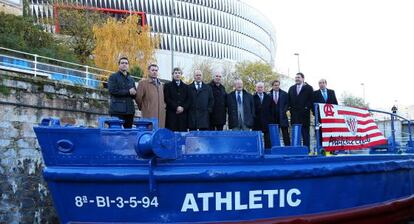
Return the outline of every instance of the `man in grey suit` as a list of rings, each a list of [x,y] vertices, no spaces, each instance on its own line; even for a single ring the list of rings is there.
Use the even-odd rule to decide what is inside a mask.
[[[229,129],[236,130],[249,130],[253,128],[255,111],[253,97],[250,93],[243,89],[243,81],[237,78],[234,82],[234,86],[235,90],[227,95],[228,111],[228,119]]]

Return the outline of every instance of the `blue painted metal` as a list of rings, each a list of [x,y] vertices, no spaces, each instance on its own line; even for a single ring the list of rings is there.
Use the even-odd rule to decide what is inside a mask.
[[[156,118],[142,118],[138,120],[136,118],[134,121],[134,125],[139,126],[146,126],[147,129],[157,129],[159,128],[158,121]],[[148,125],[145,125],[146,124]]]
[[[173,132],[167,129],[157,129],[156,131],[152,132],[145,131],[138,134],[137,141],[135,148],[137,155],[141,158],[154,158],[154,157],[162,159],[177,159],[180,153],[180,152],[177,148],[176,143],[175,136]]]
[[[273,154],[285,149],[292,152],[308,149],[304,147],[272,147],[272,154],[264,154],[261,132],[226,131],[218,132],[214,131],[179,133],[174,133],[165,129],[153,129],[136,127],[131,129],[109,128],[103,125],[99,128],[63,127],[49,119],[34,128],[44,157],[45,167],[43,173],[53,197],[55,207],[62,223],[81,222],[137,222],[141,223],[190,222],[218,222],[265,219],[278,217],[283,218],[296,215],[316,215],[322,212],[332,212],[364,206],[374,206],[379,203],[414,196],[414,155],[408,154],[357,155],[322,157],[312,157],[304,155]],[[296,130],[300,141],[300,126]],[[103,118],[100,124],[105,124]]]
[[[271,148],[271,153],[269,153],[273,155],[290,156],[307,156],[309,152],[309,150],[307,147],[303,146],[297,146],[277,147],[277,146]]]
[[[394,117],[395,116],[391,115],[391,140],[392,140],[390,145],[389,143],[389,150],[391,153],[395,153],[396,151],[396,147],[395,132]]]
[[[409,135],[409,139],[407,143],[407,147],[406,145],[407,149],[406,152],[409,153],[414,153],[414,143],[412,137],[411,121],[408,120],[408,127]]]
[[[299,146],[303,145],[301,143],[301,129],[302,125],[300,124],[293,124],[292,127],[292,136],[291,138],[292,146]]]
[[[116,117],[100,117],[98,120],[98,127],[101,128],[105,128],[107,126],[108,128],[117,129],[122,129],[124,121]]]
[[[321,132],[320,128],[319,117],[319,105],[318,103],[314,103],[314,111],[315,127],[316,145],[316,149],[317,155],[321,155],[322,145],[321,141],[320,143],[320,138],[317,136],[320,136],[320,132]]]
[[[268,125],[269,129],[269,132],[271,144],[272,147],[279,146],[281,146],[280,137],[279,125],[277,124],[270,124]]]

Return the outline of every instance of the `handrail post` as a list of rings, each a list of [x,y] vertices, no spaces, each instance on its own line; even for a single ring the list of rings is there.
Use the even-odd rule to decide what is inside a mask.
[[[85,85],[87,86],[88,85],[90,81],[89,80],[89,74],[88,76],[89,70],[89,66],[87,65],[85,65],[85,78],[86,82]]]
[[[412,121],[408,120],[408,124],[409,138],[409,142],[408,146],[410,147],[414,147],[412,140],[412,133],[411,126],[411,122]]]
[[[321,148],[322,148],[321,144],[322,144],[319,137],[320,136],[320,132],[319,119],[318,103],[314,103],[314,108],[315,126],[315,131],[316,145],[316,149],[317,155],[320,155],[321,153]]]
[[[38,76],[37,75],[37,59],[38,55],[36,53],[34,56],[34,77]]]
[[[391,152],[395,153],[396,151],[395,133],[394,119],[395,119],[393,114],[391,114],[391,131],[392,141],[390,149]]]

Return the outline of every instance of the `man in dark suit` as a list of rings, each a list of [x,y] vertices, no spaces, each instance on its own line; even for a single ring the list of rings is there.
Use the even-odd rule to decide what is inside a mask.
[[[254,99],[254,106],[255,110],[254,125],[253,130],[262,131],[264,135],[264,138],[265,148],[268,149],[271,147],[270,141],[269,130],[268,126],[270,122],[271,116],[271,103],[272,101],[269,95],[267,95],[264,91],[264,83],[259,81],[256,85],[256,92],[253,97]]]
[[[228,121],[229,129],[236,130],[249,130],[253,128],[255,111],[254,110],[254,103],[252,95],[243,89],[243,84],[242,80],[238,79],[234,81],[235,90],[227,95],[228,115]]]
[[[166,123],[165,127],[173,131],[180,131],[182,132],[187,131],[188,127],[187,115],[190,104],[190,96],[188,86],[181,80],[182,72],[180,68],[173,68],[173,79],[171,82],[164,84],[164,97],[166,105]]]
[[[314,91],[313,94],[313,102],[316,103],[333,104],[337,105],[338,104],[336,96],[334,90],[328,89],[327,88],[327,81],[324,79],[322,79],[318,82],[319,86],[319,90]],[[322,143],[322,131],[320,131],[319,134],[319,138],[321,145]],[[314,105],[312,109],[313,112],[315,110]],[[320,124],[320,113],[318,118]]]
[[[111,75],[108,80],[108,88],[110,95],[110,101],[109,114],[118,118],[124,121],[123,126],[125,128],[131,128],[133,123],[134,114],[135,114],[134,100],[136,93],[135,81],[128,72],[129,62],[127,57],[121,57],[118,62],[119,66],[119,71]]]
[[[216,73],[213,80],[211,81],[210,86],[213,92],[214,100],[214,104],[212,112],[210,116],[210,130],[223,130],[223,127],[226,122],[226,96],[227,94],[224,87],[221,82],[222,75],[220,73]]]
[[[188,118],[188,126],[190,130],[206,130],[210,127],[209,122],[209,115],[212,111],[214,103],[214,99],[212,91],[210,85],[206,84],[202,81],[202,73],[199,69],[194,72],[194,82],[189,86],[189,90],[191,97],[191,104],[189,109]]]
[[[328,89],[327,86],[327,82],[325,79],[321,79],[318,83],[320,89],[313,92],[313,99],[314,103],[318,103],[333,104],[337,105],[338,103],[334,90]]]
[[[296,84],[290,87],[288,93],[288,107],[290,111],[291,115],[291,125],[296,124],[301,124],[302,126],[301,130],[302,134],[303,141],[303,145],[307,146],[310,150],[310,137],[309,133],[310,123],[310,112],[312,108],[313,98],[312,100],[313,94],[313,88],[308,84],[304,82],[304,77],[303,73],[297,73],[295,77],[295,82]]]
[[[270,123],[278,124],[281,130],[282,130],[283,140],[285,146],[289,146],[290,144],[290,138],[288,128],[289,126],[287,114],[286,115],[288,108],[288,94],[284,91],[280,89],[280,82],[279,80],[275,80],[271,83],[272,85],[272,89],[269,94],[271,98],[271,118]]]

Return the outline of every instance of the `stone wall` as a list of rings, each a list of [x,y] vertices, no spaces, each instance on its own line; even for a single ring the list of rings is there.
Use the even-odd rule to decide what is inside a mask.
[[[43,164],[40,149],[32,127],[36,125],[45,117],[60,117],[62,123],[68,123],[87,126],[96,126],[98,116],[107,115],[108,95],[106,91],[87,89],[82,87],[59,84],[44,78],[39,78],[22,74],[0,71],[0,190],[1,194],[0,201],[0,223],[58,223],[58,221],[46,183],[42,178],[41,172]]]

